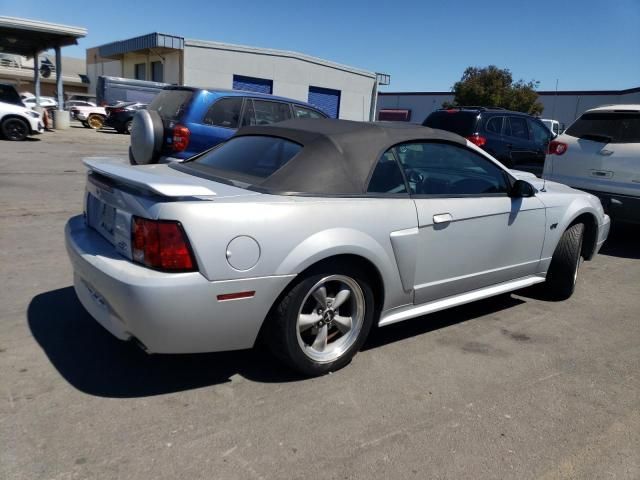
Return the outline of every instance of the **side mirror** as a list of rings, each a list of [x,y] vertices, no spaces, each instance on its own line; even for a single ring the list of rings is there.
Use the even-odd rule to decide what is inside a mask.
[[[529,183],[521,179],[517,179],[513,184],[510,192],[510,196],[514,198],[522,198],[531,197],[535,195],[535,188]]]

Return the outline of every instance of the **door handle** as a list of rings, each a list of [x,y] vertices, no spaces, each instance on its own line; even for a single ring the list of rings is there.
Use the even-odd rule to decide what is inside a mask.
[[[452,221],[452,215],[449,213],[440,213],[442,214],[437,214],[433,216],[433,222],[434,224],[447,223]]]
[[[610,150],[606,149],[601,149],[603,150],[599,151],[599,154],[605,156],[609,156],[613,154],[614,152]]]

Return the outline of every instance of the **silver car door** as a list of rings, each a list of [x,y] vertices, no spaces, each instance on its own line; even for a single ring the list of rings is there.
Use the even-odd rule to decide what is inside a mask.
[[[414,292],[414,302],[418,304],[454,295],[537,273],[545,234],[545,212],[543,203],[535,197],[523,198],[509,198],[510,180],[506,172],[497,163],[466,147],[442,142],[416,142],[395,147],[395,151],[407,178],[418,216],[419,246],[417,253]]]

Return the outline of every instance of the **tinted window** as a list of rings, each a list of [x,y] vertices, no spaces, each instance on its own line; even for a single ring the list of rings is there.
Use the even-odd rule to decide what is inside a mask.
[[[18,105],[22,105],[22,101],[21,101],[20,97],[13,86],[7,85],[0,85],[0,101],[4,102]]]
[[[375,168],[370,179],[367,193],[406,193],[406,186],[399,166],[391,150],[383,154]]]
[[[491,117],[487,122],[485,127],[486,131],[491,132],[500,135],[502,130],[503,117]]]
[[[140,64],[135,64],[134,69],[134,75],[135,79],[142,80],[146,80],[146,64],[144,63],[138,63]]]
[[[210,108],[203,119],[203,123],[218,126],[234,129],[239,127],[238,126],[243,99],[242,97],[230,97],[217,100]]]
[[[241,123],[241,126],[247,126],[256,125],[255,110],[253,104],[253,100],[247,99],[245,102],[245,106],[243,115]]]
[[[595,112],[593,113],[585,113],[574,123],[567,129],[565,133],[574,137],[597,141],[613,143],[640,143],[640,113],[630,112]]]
[[[508,117],[506,122],[505,133],[506,135],[511,136],[518,138],[525,139],[529,139],[529,135],[528,131],[527,122],[525,118],[521,117]]]
[[[155,97],[152,102],[148,105],[148,109],[157,111],[163,120],[178,120],[186,110],[193,94],[192,90],[161,90]]]
[[[264,136],[244,136],[234,138],[197,158],[193,163],[199,166],[212,169],[214,174],[218,172],[233,172],[243,176],[264,178],[268,177],[284,165],[302,149],[301,145],[280,138]]]
[[[293,104],[293,109],[295,118],[326,118],[325,116],[314,110],[297,105]]]
[[[434,112],[427,117],[423,124],[425,126],[450,131],[465,137],[469,136],[475,133],[478,117],[477,112],[462,111],[454,110],[444,110]]]
[[[161,61],[155,61],[151,62],[151,67],[152,81],[159,82],[163,82],[163,65]]]
[[[466,148],[446,143],[413,143],[405,144],[394,147],[396,154],[399,158],[408,181],[411,193],[426,195],[442,195],[446,196],[506,194],[509,190],[509,184],[505,172],[495,164],[478,154]]]
[[[529,120],[529,122],[531,129],[534,141],[538,144],[542,144],[544,145],[548,144],[551,137],[551,133],[547,127],[537,121],[533,120]]]
[[[255,98],[253,102],[254,104],[256,125],[263,125],[270,124],[286,120],[291,118],[290,104],[278,102],[257,100]]]

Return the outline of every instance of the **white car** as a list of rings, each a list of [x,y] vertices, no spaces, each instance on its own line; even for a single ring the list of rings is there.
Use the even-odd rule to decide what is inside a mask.
[[[20,141],[25,139],[32,134],[41,133],[44,129],[44,125],[40,114],[26,107],[11,103],[0,101],[0,132],[3,138],[13,141]]]
[[[49,97],[41,96],[40,99],[40,107],[45,108],[51,108],[53,107],[57,109],[58,103],[53,97]],[[33,97],[23,98],[23,102],[27,107],[32,108],[36,106],[36,100],[35,96]]]
[[[588,110],[561,135],[551,142],[544,167],[543,178],[563,183],[575,188],[587,191],[599,197],[605,209],[614,220],[640,223],[640,104],[635,105],[609,105]]]
[[[104,121],[107,115],[104,107],[92,106],[74,106],[70,108],[71,116],[82,123],[86,128],[99,129],[104,125]]]

